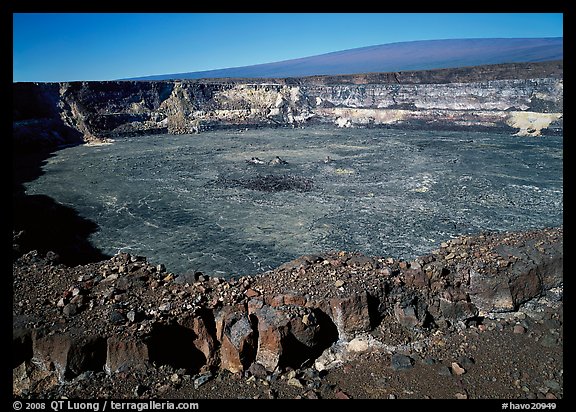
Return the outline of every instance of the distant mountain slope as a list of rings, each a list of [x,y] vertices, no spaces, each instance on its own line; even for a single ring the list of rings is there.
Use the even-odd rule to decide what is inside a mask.
[[[184,73],[157,75],[135,78],[130,80],[198,79],[203,78],[274,78],[320,75],[354,74],[380,72],[390,72],[471,66],[505,63],[536,62],[563,59],[563,37],[556,38],[495,38],[432,40],[394,43],[351,49],[314,56],[277,62],[240,67]]]

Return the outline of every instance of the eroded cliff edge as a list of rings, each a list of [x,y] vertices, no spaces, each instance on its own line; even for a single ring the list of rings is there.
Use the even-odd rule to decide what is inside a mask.
[[[13,140],[17,148],[49,147],[128,135],[160,133],[179,134],[195,133],[214,128],[274,126],[299,127],[314,123],[334,124],[340,127],[389,127],[443,129],[475,128],[527,135],[554,134],[562,133],[563,99],[563,61],[498,65],[428,71],[275,79],[223,79],[156,81],[106,81],[55,83],[14,83],[13,88]]]
[[[148,263],[144,257],[119,254],[106,261],[73,267],[58,264],[56,254],[50,253],[43,257],[33,250],[14,262],[13,357],[15,393],[32,395],[60,388],[60,396],[72,388],[65,383],[82,376],[109,376],[117,386],[128,376],[134,373],[151,388],[162,380],[153,374],[156,368],[168,365],[184,374],[195,375],[194,386],[199,386],[220,369],[236,374],[247,372],[262,377],[311,365],[311,374],[329,370],[353,359],[358,354],[373,351],[396,355],[404,361],[435,352],[442,339],[450,340],[467,330],[483,333],[489,320],[505,314],[518,319],[533,318],[532,323],[516,323],[514,334],[524,333],[526,327],[535,328],[534,324],[545,310],[561,315],[563,287],[563,228],[527,232],[491,233],[462,237],[445,242],[429,254],[407,261],[386,257],[372,257],[343,251],[303,256],[264,274],[226,280],[195,273],[178,276],[167,272],[163,266]],[[563,338],[555,330],[542,345],[555,347]],[[459,376],[461,366],[452,364],[453,373]],[[177,373],[172,383],[181,379]]]

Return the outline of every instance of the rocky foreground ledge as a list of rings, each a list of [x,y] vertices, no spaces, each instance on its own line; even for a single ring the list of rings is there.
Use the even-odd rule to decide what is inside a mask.
[[[563,227],[528,232],[487,233],[476,236],[465,236],[442,243],[439,249],[408,262],[392,258],[370,257],[343,251],[301,257],[267,273],[227,280],[196,273],[177,276],[166,272],[164,266],[151,264],[143,257],[121,253],[106,261],[73,267],[63,266],[52,252],[43,257],[32,250],[13,262],[13,301],[14,395],[25,397],[51,397],[75,394],[72,383],[85,382],[88,376],[111,385],[139,377],[127,392],[99,392],[95,386],[80,393],[106,397],[112,393],[124,397],[174,396],[185,378],[196,391],[205,383],[225,374],[253,382],[259,379],[269,392],[271,381],[280,380],[309,397],[318,397],[323,386],[319,378],[369,352],[389,355],[392,370],[410,369],[419,353],[424,360],[426,353],[439,345],[439,336],[473,329],[474,335],[494,327],[489,320],[531,314],[561,312],[563,284]],[[530,396],[562,397],[557,371],[548,376],[548,390],[521,388]],[[471,358],[450,363],[444,372],[450,375],[463,375]],[[541,338],[550,345],[561,345],[561,327],[557,324]],[[527,322],[510,325],[516,334],[526,333]],[[331,388],[336,397],[349,397],[342,390]],[[154,384],[164,370],[168,374],[161,383]],[[563,319],[556,314],[547,320]],[[243,397],[242,392],[227,396]]]

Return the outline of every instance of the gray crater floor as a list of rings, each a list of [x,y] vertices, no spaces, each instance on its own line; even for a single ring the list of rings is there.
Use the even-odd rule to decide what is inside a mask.
[[[365,254],[409,259],[436,249],[441,241],[463,234],[472,234],[488,230],[524,230],[563,225],[563,137],[526,138],[500,134],[465,132],[404,131],[381,129],[344,129],[314,127],[303,129],[262,129],[246,131],[213,131],[195,135],[159,135],[121,139],[110,145],[73,147],[62,150],[47,161],[43,175],[26,185],[28,194],[45,194],[97,223],[100,229],[89,240],[109,255],[121,251],[148,256],[150,262],[164,263],[169,271],[183,273],[196,270],[224,277],[262,272],[301,255],[331,250],[361,251]],[[285,164],[267,164],[277,156],[289,163]],[[263,164],[246,162],[253,157],[261,159]]]

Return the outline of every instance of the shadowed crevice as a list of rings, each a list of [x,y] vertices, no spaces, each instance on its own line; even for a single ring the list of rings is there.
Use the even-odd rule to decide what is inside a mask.
[[[12,358],[12,367],[15,368],[23,362],[31,359],[33,355],[33,348],[31,334],[31,330],[27,329],[13,329]]]
[[[150,361],[158,365],[169,365],[176,369],[182,368],[196,372],[205,364],[207,360],[203,353],[194,346],[194,340],[196,336],[191,329],[178,325],[156,325],[153,329],[146,343],[149,351]]]
[[[106,362],[107,350],[107,340],[105,337],[97,336],[87,338],[83,345],[73,346],[69,355],[69,361],[67,367],[66,378],[72,378],[86,371],[94,371],[98,372],[103,370]]]

